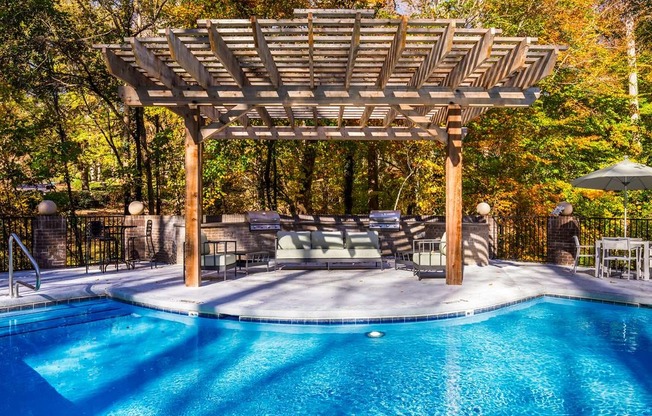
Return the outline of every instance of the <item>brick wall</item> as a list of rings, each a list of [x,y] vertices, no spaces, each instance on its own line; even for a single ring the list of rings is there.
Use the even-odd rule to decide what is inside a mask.
[[[206,235],[208,240],[236,240],[238,251],[257,251],[266,250],[273,254],[276,231],[250,231],[243,215],[220,216],[221,222],[210,222],[202,224],[202,234]],[[445,223],[439,217],[411,218],[402,218],[399,230],[383,230],[379,231],[383,255],[391,255],[396,251],[408,251],[412,249],[412,243],[415,238],[436,238],[441,237],[445,230]],[[356,231],[367,230],[367,217],[316,216],[303,215],[295,217],[282,217],[281,226],[283,230],[305,231],[322,230]],[[487,265],[489,257],[489,229],[487,223],[463,223],[463,237],[465,264]],[[176,257],[180,259],[182,255],[182,243],[185,237],[183,224],[179,224],[176,236],[178,243]]]
[[[133,238],[134,247],[141,259],[145,259],[147,254],[145,237],[147,221],[152,220],[152,238],[157,261],[166,263],[175,264],[178,262],[177,255],[177,236],[176,234],[178,226],[184,224],[184,217],[180,216],[166,216],[144,215],[136,216],[125,216],[125,225],[132,225],[136,228],[128,228],[125,232],[125,239]]]
[[[570,265],[574,263],[574,258],[575,246],[572,236],[580,234],[580,227],[578,222],[573,216],[552,216],[548,218],[547,236],[548,240],[547,245],[547,262],[560,265]]]
[[[46,269],[66,267],[66,247],[67,229],[66,218],[56,215],[49,215],[47,216],[38,216],[34,218],[33,227],[33,250],[32,255],[41,269]]]
[[[175,264],[183,261],[183,242],[185,238],[185,224],[183,216],[166,216],[141,215],[137,216],[125,216],[124,224],[135,226],[125,230],[125,240],[133,239],[134,247],[142,259],[146,258],[145,234],[147,221],[151,219],[153,241],[158,261]],[[66,267],[66,236],[67,226],[65,217],[54,215],[35,217],[34,228],[33,255],[42,269]],[[273,254],[276,231],[250,231],[243,215],[222,215],[219,222],[209,222],[202,225],[202,232],[210,240],[235,240],[239,251],[255,251],[266,250]],[[400,230],[379,230],[383,255],[391,255],[395,250],[404,251],[411,250],[412,242],[415,238],[436,238],[441,236],[445,230],[445,222],[436,217],[402,218]],[[295,217],[283,217],[281,224],[283,230],[331,230],[349,231],[367,230],[367,217],[312,216],[304,215]],[[489,232],[487,223],[463,223],[463,234],[465,264],[488,265],[489,252],[488,248]]]

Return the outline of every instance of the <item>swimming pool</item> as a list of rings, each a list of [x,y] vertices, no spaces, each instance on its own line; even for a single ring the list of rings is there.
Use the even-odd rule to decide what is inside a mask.
[[[425,415],[564,414],[652,414],[652,310],[547,298],[487,314],[445,321],[367,326],[306,326],[250,324],[169,314],[110,301],[93,301],[1,316],[0,325],[0,414],[125,415],[336,415],[421,414]],[[364,335],[373,328],[385,332],[383,338],[370,338]]]

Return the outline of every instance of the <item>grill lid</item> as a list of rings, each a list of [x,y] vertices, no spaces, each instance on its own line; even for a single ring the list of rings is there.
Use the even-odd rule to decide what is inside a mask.
[[[246,214],[246,218],[247,222],[252,223],[280,223],[280,216],[277,212],[273,211],[248,211]]]
[[[369,228],[388,229],[396,229],[400,228],[400,211],[396,210],[372,210],[369,215]]]
[[[280,230],[280,216],[277,212],[273,211],[247,211],[245,217],[249,224],[249,228],[253,231],[260,230]]]

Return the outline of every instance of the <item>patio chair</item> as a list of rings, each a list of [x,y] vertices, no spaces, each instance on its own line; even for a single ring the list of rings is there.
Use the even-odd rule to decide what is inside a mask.
[[[136,248],[136,239],[144,238],[145,259],[150,263],[150,268],[157,268],[157,261],[162,264],[162,262],[158,260],[158,254],[154,246],[153,237],[153,227],[152,220],[148,219],[146,223],[146,231],[144,236],[133,236],[129,237],[127,252],[128,252],[128,264],[130,264],[132,269],[135,269],[135,263],[141,260],[140,254]]]
[[[594,247],[589,245],[580,245],[579,239],[577,235],[573,235],[573,239],[575,247],[575,256],[573,268],[573,273],[576,274],[577,272],[577,268],[580,258],[593,258],[595,254],[590,254],[590,250]],[[598,267],[598,265],[595,266]]]
[[[237,274],[237,242],[234,240],[219,240],[213,241],[207,240],[206,236],[202,235],[201,254],[201,269],[216,270],[219,277],[220,272],[223,272],[223,279],[226,280],[228,269],[234,269],[234,275]]]
[[[118,266],[117,245],[117,240],[106,231],[103,222],[98,220],[92,220],[87,223],[85,232],[86,234],[86,240],[85,261],[86,273],[88,273],[91,258],[95,258],[92,252],[98,253],[98,263],[101,271],[105,273],[110,263],[115,262],[117,270]]]
[[[631,264],[634,260],[636,267],[636,277],[639,278],[639,273],[640,253],[638,247],[630,244],[630,239],[626,238],[604,238],[601,242],[601,266],[600,277],[604,279],[605,270],[607,271],[607,275],[611,276],[612,262],[621,262],[626,265],[627,274],[623,269],[622,277],[627,276],[628,280],[631,272]]]
[[[413,254],[412,258],[413,274],[417,276],[420,281],[421,279],[421,273],[429,271],[446,271],[446,256],[445,252],[446,248],[446,236],[445,232],[441,239],[415,239],[413,243]]]

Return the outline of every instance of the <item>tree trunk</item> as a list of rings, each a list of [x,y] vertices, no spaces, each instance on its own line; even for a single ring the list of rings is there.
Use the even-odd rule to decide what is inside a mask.
[[[627,53],[629,72],[629,81],[630,111],[630,116],[632,123],[638,123],[640,114],[639,108],[638,95],[637,62],[635,31],[635,20],[632,13],[626,13],[625,18],[625,25],[627,48]]]
[[[270,207],[272,210],[276,211],[278,208],[279,184],[279,179],[277,162],[276,151],[276,144],[274,147],[273,157],[272,160],[273,182],[272,203]]]
[[[147,199],[148,213],[151,214],[154,212],[155,199],[154,194],[154,184],[153,171],[151,157],[148,146],[146,134],[145,135],[142,142],[144,159],[143,161],[144,163],[146,182],[147,190]]]
[[[76,201],[72,189],[72,180],[69,165],[68,155],[62,155],[61,161],[63,164],[63,175],[69,201],[69,209],[68,216],[71,228],[75,234],[76,252],[78,254],[77,263],[81,264],[83,257],[83,243],[82,232],[76,213]],[[60,141],[60,149],[66,149],[68,140],[67,133],[62,122],[64,118],[60,106],[59,97],[59,93],[56,89],[52,91],[52,100],[54,112],[56,116],[56,131]]]
[[[267,152],[266,154],[263,183],[263,194],[261,199],[263,203],[263,207],[267,208],[272,209],[273,203],[273,198],[272,191],[273,193],[272,172],[272,168],[274,156],[274,141],[270,140],[265,142]]]
[[[124,178],[123,191],[123,214],[128,216],[128,206],[131,201],[131,185],[132,179],[128,169],[124,165],[120,166],[121,172]],[[132,135],[131,132],[131,108],[127,107],[124,113],[124,133],[123,131],[125,154],[125,160],[130,160],[130,155],[128,143],[130,143]]]
[[[84,191],[90,191],[90,169],[88,165],[84,163],[80,163],[78,168],[80,173],[81,179],[81,189]]]
[[[156,152],[157,157],[155,157],[153,161],[153,165],[155,180],[155,215],[160,215],[162,203],[160,193],[161,182],[160,173],[160,152]],[[160,119],[158,114],[154,118],[155,130],[155,134],[157,137],[161,130]],[[152,161],[150,161],[150,168],[152,165]],[[147,158],[151,160],[150,156]],[[152,213],[150,210],[150,214]]]
[[[311,213],[313,209],[312,204],[312,185],[314,174],[314,170],[317,154],[317,142],[313,141],[304,141],[301,169],[301,180],[298,198],[298,210],[300,214],[304,214]]]
[[[135,132],[133,137],[135,146],[136,167],[134,177],[134,196],[136,201],[143,201],[143,142],[146,138],[146,134],[144,122],[144,108],[136,108],[134,112]]]
[[[367,157],[368,196],[368,207],[370,211],[379,209],[379,181],[378,177],[379,173],[378,168],[378,146],[377,142],[368,142]]]
[[[353,210],[353,198],[355,158],[355,151],[356,149],[355,142],[345,144],[348,153],[346,153],[344,165],[344,190],[343,188],[344,212],[347,215],[351,215]]]

